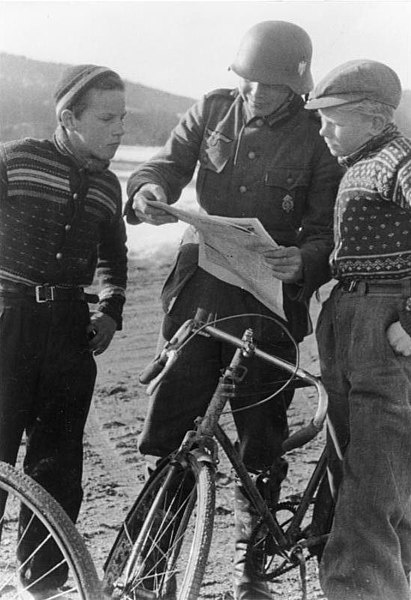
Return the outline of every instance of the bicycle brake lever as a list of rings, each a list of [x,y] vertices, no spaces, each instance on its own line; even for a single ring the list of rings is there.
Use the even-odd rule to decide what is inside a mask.
[[[166,363],[166,356],[159,356],[155,357],[153,361],[147,365],[139,375],[139,383],[146,385],[152,381],[164,368]]]
[[[139,382],[145,385],[147,385],[160,375],[167,365],[170,353],[178,350],[188,337],[192,331],[195,325],[194,320],[187,320],[178,330],[171,340],[167,341],[161,351],[143,370],[139,375]]]
[[[174,335],[170,340],[170,341],[166,343],[164,349],[168,350],[171,349],[178,349],[186,340],[198,324],[194,319],[189,319],[183,323]]]
[[[164,366],[160,371],[157,376],[152,379],[146,389],[147,395],[151,395],[159,384],[161,380],[165,375],[177,359],[178,352],[175,350],[170,350],[167,356],[167,360]]]

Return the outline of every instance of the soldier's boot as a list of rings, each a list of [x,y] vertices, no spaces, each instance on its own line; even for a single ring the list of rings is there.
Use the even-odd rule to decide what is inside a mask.
[[[258,517],[245,494],[242,486],[237,484],[234,489],[235,509],[235,545],[234,568],[234,596],[235,600],[273,600],[267,583],[258,579],[248,566],[246,558],[248,544],[250,540],[253,530],[257,524]]]

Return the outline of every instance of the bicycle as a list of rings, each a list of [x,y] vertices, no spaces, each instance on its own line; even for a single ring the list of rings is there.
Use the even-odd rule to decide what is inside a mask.
[[[147,481],[125,520],[104,566],[103,590],[108,598],[128,600],[156,598],[166,600],[198,600],[211,542],[215,509],[215,475],[218,462],[217,442],[222,448],[260,517],[247,550],[247,559],[256,576],[267,581],[273,581],[291,569],[300,568],[303,598],[305,594],[305,562],[326,539],[327,534],[316,535],[312,532],[307,517],[314,504],[317,491],[326,474],[326,455],[324,450],[303,492],[289,501],[270,507],[247,471],[231,441],[218,422],[226,404],[244,375],[243,358],[254,356],[288,372],[290,376],[284,385],[292,384],[296,387],[311,385],[315,387],[318,395],[318,406],[311,423],[290,436],[283,444],[284,453],[302,446],[317,435],[326,420],[327,396],[319,378],[282,359],[259,350],[254,343],[252,330],[245,330],[242,340],[212,325],[190,320],[183,325],[140,379],[141,383],[148,383],[148,393],[152,391],[178,358],[180,349],[195,335],[204,335],[232,345],[235,350],[233,359],[222,375],[204,416],[197,419],[195,429],[188,431],[179,448],[161,461]],[[334,432],[330,427],[331,436],[340,454]],[[261,563],[261,552],[265,557]]]
[[[92,600],[101,600],[102,596],[101,586],[92,560],[82,538],[71,520],[53,497],[31,478],[8,464],[0,461],[0,597],[5,600],[16,600],[24,597],[19,581],[22,574],[37,560],[41,560],[40,555],[46,546],[52,545],[54,561],[47,567],[47,574],[56,573],[62,569],[67,569],[68,573],[67,583],[59,594],[50,595],[49,599]],[[25,560],[20,561],[16,559],[21,543],[30,544],[30,534],[35,529],[42,533],[42,542],[33,546],[30,556]],[[38,579],[27,586],[27,592],[34,591],[36,584],[40,583],[45,571]]]

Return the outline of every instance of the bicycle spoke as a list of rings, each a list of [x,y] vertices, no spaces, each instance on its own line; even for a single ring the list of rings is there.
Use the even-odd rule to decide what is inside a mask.
[[[148,598],[191,600],[197,600],[203,571],[211,537],[211,519],[213,515],[214,489],[212,479],[212,471],[209,465],[198,465],[193,457],[186,468],[175,467],[167,463],[156,472],[146,485],[127,519],[124,531],[120,533],[106,566],[105,587],[112,595],[112,599],[134,600]],[[201,491],[202,507],[198,497],[200,482],[205,491]],[[204,514],[205,506],[209,512]]]
[[[54,499],[31,479],[9,465],[0,462],[0,596],[2,600],[18,600],[24,590],[30,593],[41,591],[45,600],[60,599],[66,598],[72,600],[102,600],[101,589],[94,566],[82,540],[74,525]]]
[[[159,518],[153,522],[153,528],[148,531],[145,539],[142,545],[144,556],[150,557],[150,562],[145,561],[141,565],[141,569],[137,571],[134,566],[133,583],[133,589],[140,587],[144,587],[146,582],[150,582],[150,590],[159,592],[163,586],[165,577],[171,578],[180,572],[173,564],[173,556],[177,548],[179,548],[186,532],[181,529],[181,519],[185,512],[188,504],[187,500],[175,510],[171,500],[167,494],[164,500],[164,508],[155,515]],[[182,486],[181,482],[176,491],[177,496],[181,494]]]

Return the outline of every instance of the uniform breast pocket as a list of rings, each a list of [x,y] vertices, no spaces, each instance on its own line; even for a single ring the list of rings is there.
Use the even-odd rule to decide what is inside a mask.
[[[303,212],[306,198],[310,182],[310,172],[306,169],[299,169],[291,167],[278,167],[266,172],[265,178],[265,201],[270,205],[275,204],[278,213],[298,227],[301,222]]]

